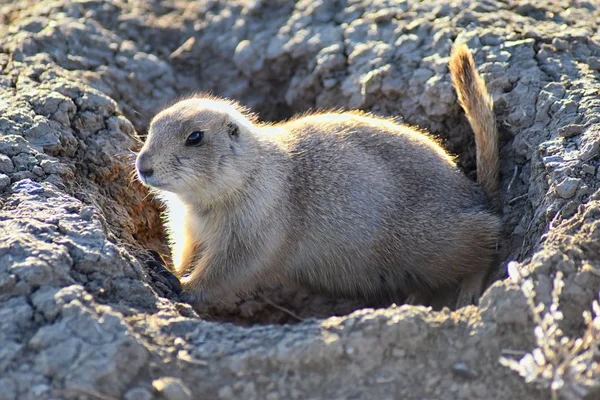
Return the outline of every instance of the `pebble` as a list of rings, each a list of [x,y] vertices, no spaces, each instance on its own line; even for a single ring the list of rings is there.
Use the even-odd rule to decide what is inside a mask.
[[[582,146],[579,158],[585,162],[589,161],[594,158],[599,154],[600,144],[600,135],[586,141]]]
[[[7,156],[3,154],[0,154],[0,173],[8,173],[13,172],[14,168],[14,165],[11,159]]]
[[[586,163],[582,165],[582,170],[586,173],[591,175],[595,175],[596,171],[596,170],[595,166]]]
[[[558,129],[558,135],[566,138],[574,136],[579,134],[583,131],[584,127],[584,125],[578,124],[570,124],[572,125],[567,125]]]
[[[126,400],[151,400],[152,398],[152,393],[148,390],[147,389],[138,387],[139,388],[135,388],[131,389],[125,393],[124,398]]]
[[[177,378],[168,377],[164,377],[153,381],[152,385],[156,391],[160,393],[168,400],[192,400],[192,394],[190,390],[181,380]]]
[[[552,45],[558,50],[565,50],[569,48],[569,42],[563,39],[555,38],[552,41]]]
[[[568,177],[556,185],[556,191],[558,195],[562,198],[567,199],[572,198],[575,194],[581,182],[581,179]]]
[[[476,378],[477,378],[477,374],[474,372],[472,370],[466,363],[462,362],[457,362],[451,367],[453,374],[460,377],[468,380],[472,380]]]
[[[589,68],[596,71],[600,71],[600,59],[594,56],[588,58],[588,62]]]
[[[0,173],[0,190],[2,190],[7,187],[10,183],[10,179],[7,175],[3,174]]]

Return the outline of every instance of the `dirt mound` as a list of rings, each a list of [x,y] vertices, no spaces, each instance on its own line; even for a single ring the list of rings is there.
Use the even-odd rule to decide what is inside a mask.
[[[384,1],[139,1],[23,1],[0,5],[0,335],[0,399],[79,398],[171,399],[386,398],[547,398],[550,384],[566,398],[598,397],[600,367],[594,351],[598,338],[577,350],[554,342],[562,334],[547,328],[558,325],[569,337],[600,333],[582,314],[590,310],[600,287],[600,179],[598,171],[600,136],[600,36],[597,31],[600,13],[590,2],[563,2],[535,6],[526,1],[436,2]],[[237,99],[271,121],[313,108],[360,108],[381,115],[393,115],[438,134],[469,176],[474,177],[474,147],[471,133],[451,87],[447,63],[452,45],[467,42],[494,98],[502,139],[502,186],[504,193],[505,237],[501,269],[510,263],[511,279],[494,283],[479,305],[454,312],[407,306],[373,310],[362,304],[319,296],[299,288],[285,288],[225,309],[194,310],[180,302],[157,273],[146,266],[148,248],[167,255],[157,206],[131,175],[133,154],[154,111],[179,96],[202,90]],[[523,359],[520,371],[533,385],[499,363],[501,357]],[[533,314],[528,298],[548,306]],[[553,293],[560,299],[561,314],[551,307]],[[539,371],[549,366],[551,378]],[[558,270],[564,277],[554,283]]]

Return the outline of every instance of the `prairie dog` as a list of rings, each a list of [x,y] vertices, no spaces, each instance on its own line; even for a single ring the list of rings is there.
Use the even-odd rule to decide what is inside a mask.
[[[150,125],[148,137],[135,162],[140,181],[155,191],[166,206],[165,218],[177,277],[181,280],[186,302],[224,301],[235,295],[250,293],[266,282],[292,282],[335,295],[372,300],[404,301],[453,287],[459,291],[457,307],[477,302],[486,274],[493,263],[501,222],[487,204],[498,202],[498,154],[496,125],[491,99],[465,45],[455,48],[449,65],[459,100],[475,133],[479,185],[469,180],[457,167],[453,159],[436,141],[417,129],[357,111],[309,114],[276,124],[263,123],[236,102],[203,95],[183,100],[156,115]]]

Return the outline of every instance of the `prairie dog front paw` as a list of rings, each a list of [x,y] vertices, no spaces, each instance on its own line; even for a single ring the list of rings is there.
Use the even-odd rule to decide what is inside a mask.
[[[206,289],[201,288],[196,285],[195,286],[188,276],[185,276],[180,279],[182,290],[179,296],[182,301],[193,305],[201,303],[209,303],[212,297]]]

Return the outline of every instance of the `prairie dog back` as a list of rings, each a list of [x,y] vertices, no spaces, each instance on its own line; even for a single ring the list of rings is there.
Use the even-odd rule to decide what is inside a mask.
[[[499,227],[497,219],[487,211],[484,191],[465,177],[448,154],[431,138],[412,129],[370,116],[355,114],[319,114],[283,124],[288,134],[285,144],[293,167],[289,172],[291,217],[289,247],[288,253],[297,255],[286,262],[295,276],[305,284],[342,295],[356,297],[357,271],[370,271],[383,282],[360,276],[362,296],[376,300],[397,298],[399,292],[409,296],[415,291],[429,292],[455,283],[474,269],[481,268],[481,258],[487,259],[483,270],[491,263]],[[336,274],[326,268],[307,269],[306,265],[336,265],[339,270]],[[327,232],[327,241],[323,240],[323,232]]]
[[[455,87],[475,133],[478,155],[478,184],[469,180],[457,167],[452,157],[426,133],[390,120],[358,112],[315,113],[277,124],[262,124],[234,102],[211,97],[196,97],[180,102],[158,114],[151,123],[148,139],[138,156],[136,164],[141,181],[166,198],[169,215],[177,211],[183,214],[179,219],[168,217],[176,275],[181,279],[186,301],[222,301],[233,295],[250,293],[263,284],[273,282],[293,282],[336,295],[380,301],[401,301],[427,298],[449,288],[459,291],[457,306],[477,302],[486,275],[493,262],[501,221],[488,207],[486,197],[495,198],[498,188],[497,137],[491,102],[467,49],[460,48],[453,53],[451,67]]]

